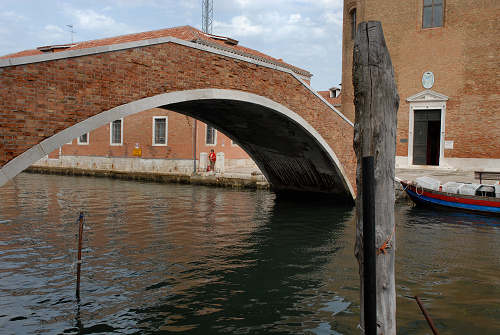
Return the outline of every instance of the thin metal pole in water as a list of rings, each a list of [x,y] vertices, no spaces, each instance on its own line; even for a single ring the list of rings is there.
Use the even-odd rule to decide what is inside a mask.
[[[423,305],[418,297],[418,296],[413,297],[416,299],[417,303],[421,310],[433,333],[435,335],[439,335],[439,333],[436,328],[431,318],[428,314]]]
[[[78,302],[80,299],[80,284],[81,264],[81,258],[82,252],[81,254],[82,244],[83,235],[84,217],[83,212],[80,212],[79,219],[79,229],[78,250],[77,271],[76,296]]]
[[[364,299],[364,329],[366,335],[377,335],[377,316],[376,293],[376,258],[375,235],[375,202],[374,185],[375,181],[374,170],[374,160],[373,156],[367,156],[362,158],[362,181],[363,221],[363,267],[364,289],[363,295]]]
[[[193,138],[193,174],[196,174],[196,154],[197,130],[197,121],[198,120],[194,119],[194,123]]]

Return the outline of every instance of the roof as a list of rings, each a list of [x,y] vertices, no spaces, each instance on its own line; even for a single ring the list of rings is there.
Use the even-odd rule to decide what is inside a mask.
[[[331,98],[330,95],[330,90],[326,91],[318,91],[317,93],[323,97],[323,98],[333,106],[340,106],[341,104],[341,97],[340,93],[336,98]]]
[[[289,69],[299,74],[310,78],[312,74],[305,70],[286,63],[281,59],[277,59],[255,50],[239,45],[237,41],[231,38],[215,35],[207,34],[191,26],[182,26],[157,30],[147,32],[137,33],[95,40],[79,42],[71,44],[66,44],[40,47],[36,49],[26,50],[2,56],[0,58],[13,58],[38,55],[50,52],[56,52],[90,48],[143,40],[165,37],[173,37],[187,41],[203,44],[222,49],[231,52],[281,66]]]

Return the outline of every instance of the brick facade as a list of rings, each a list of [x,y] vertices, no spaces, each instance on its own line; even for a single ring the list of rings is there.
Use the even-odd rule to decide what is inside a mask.
[[[110,48],[100,49],[92,54],[79,54],[80,50],[58,52],[56,57],[46,61],[28,62],[18,65],[9,65],[18,61],[14,58],[7,59],[0,68],[0,122],[2,129],[0,136],[0,167],[42,141],[86,119],[125,104],[166,93],[200,89],[222,89],[246,92],[274,101],[301,116],[325,141],[336,155],[351,185],[355,185],[355,157],[352,147],[352,125],[328,105],[303,80],[304,72],[285,63],[264,63],[265,57],[258,55],[242,56],[235,49],[235,57],[227,51],[211,52],[217,48],[190,41],[185,42],[177,40],[139,45],[110,51]],[[245,60],[259,57],[256,62]]]
[[[110,123],[88,133],[87,143],[81,143],[78,138],[65,144],[48,155],[49,159],[57,159],[61,156],[75,156],[104,157],[135,158],[134,149],[137,144],[140,148],[141,158],[146,159],[193,160],[194,150],[193,142],[194,118],[160,108],[154,108],[123,118],[123,141],[121,145],[111,145]],[[235,143],[225,135],[216,131],[216,137],[215,144],[206,144],[206,137],[207,125],[199,120],[197,124],[196,158],[199,168],[200,153],[208,153],[212,148],[217,153],[224,153],[225,160],[250,160],[249,156]],[[153,121],[154,117],[166,117],[166,145],[153,145]],[[192,171],[191,166],[188,171],[176,171],[187,173]]]
[[[498,77],[500,46],[498,36],[500,32],[500,2],[492,0],[478,0],[473,2],[464,0],[443,0],[443,26],[428,28],[422,28],[423,0],[400,1],[396,0],[344,0],[343,48],[342,111],[348,117],[352,118],[354,114],[352,76],[352,52],[354,42],[351,36],[352,30],[352,12],[355,8],[357,22],[373,20],[381,21],[394,68],[400,100],[398,117],[397,153],[400,163],[408,162],[409,146],[412,142],[413,131],[411,123],[413,116],[412,105],[407,99],[426,90],[422,85],[423,72],[430,71],[434,74],[435,80],[431,90],[448,97],[442,118],[445,119],[441,129],[441,147],[447,142],[451,148],[444,147],[439,166],[459,168],[500,168],[500,114],[498,105],[500,101],[500,90]],[[411,166],[412,157],[409,160]]]

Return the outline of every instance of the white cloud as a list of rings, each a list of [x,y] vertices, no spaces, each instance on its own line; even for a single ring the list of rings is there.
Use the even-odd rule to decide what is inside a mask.
[[[108,16],[98,13],[92,10],[74,10],[73,15],[77,18],[79,27],[85,29],[93,30],[112,27],[116,25],[116,21],[112,18]]]
[[[247,7],[250,3],[251,5],[251,0],[236,0],[236,3],[241,7]]]
[[[328,23],[332,23],[337,25],[338,26],[342,27],[343,17],[343,12],[341,11],[338,11],[334,12],[328,12],[324,14],[325,20]]]
[[[232,18],[230,23],[218,22],[220,21],[214,21],[213,25],[215,30],[222,31],[226,34],[230,36],[251,36],[260,35],[270,30],[270,28],[267,28],[262,25],[254,24],[252,22],[248,17],[244,16],[237,16]]]
[[[44,28],[45,31],[49,32],[58,33],[62,33],[64,30],[61,28],[57,26],[53,25],[46,25]]]
[[[343,7],[343,1],[341,0],[301,0],[298,2],[300,2],[313,6],[320,7],[324,9],[338,9]]]
[[[2,11],[4,12],[0,12],[0,18],[6,19],[6,20],[18,22],[21,21],[26,20],[26,17],[17,13],[13,11]]]
[[[166,0],[111,0],[106,2],[111,2],[119,7],[126,8],[142,8],[147,7],[154,8],[171,9],[179,6],[190,9],[196,9],[200,8],[201,0],[176,0],[172,1]]]
[[[71,42],[71,37],[69,32],[65,32],[65,30],[58,26],[50,24],[44,26],[44,28],[33,33],[35,37],[36,35],[37,46],[57,44],[67,43]]]
[[[72,22],[77,35],[75,36],[87,36],[91,31],[92,37],[101,36],[106,36],[121,35],[136,32],[137,30],[130,26],[124,23],[116,21],[112,16],[101,13],[91,9],[79,9],[66,5],[65,8],[65,13],[69,16],[74,18],[77,22]],[[102,11],[107,11],[106,6]]]
[[[161,1],[155,0],[113,0],[111,1],[118,5],[124,7],[135,7],[150,6],[154,6],[158,5]]]
[[[288,23],[292,24],[297,23],[301,20],[301,15],[299,14],[291,14],[289,17]]]
[[[264,8],[282,8],[288,11],[294,11],[300,8],[314,8],[323,10],[327,10],[338,9],[343,7],[343,0],[296,0],[292,1],[288,0],[222,0],[221,6],[231,6],[230,2],[237,5],[235,6],[242,9],[256,9],[261,10]],[[214,3],[215,8],[221,1]]]

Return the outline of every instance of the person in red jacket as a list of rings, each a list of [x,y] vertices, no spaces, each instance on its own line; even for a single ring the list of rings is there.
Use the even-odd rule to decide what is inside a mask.
[[[208,157],[210,165],[209,170],[215,172],[215,169],[216,155],[213,148],[211,150]]]

